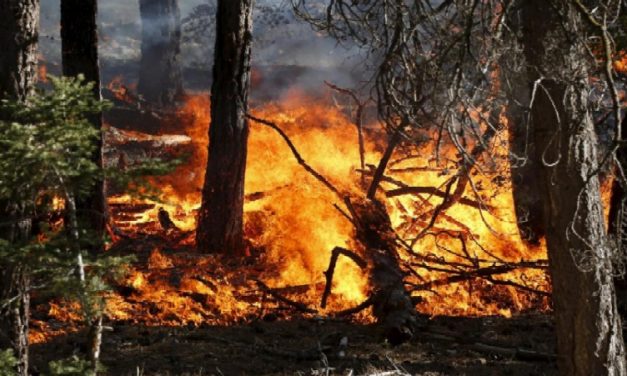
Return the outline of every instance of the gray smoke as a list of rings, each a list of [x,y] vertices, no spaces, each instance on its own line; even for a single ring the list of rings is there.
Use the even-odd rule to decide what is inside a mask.
[[[254,27],[253,66],[265,76],[263,90],[279,92],[296,85],[305,90],[318,90],[323,87],[323,80],[331,81],[341,86],[354,87],[365,77],[361,67],[362,57],[359,49],[338,45],[334,39],[318,34],[307,24],[295,16],[288,0],[256,0],[254,12]],[[100,0],[99,5],[99,24],[101,69],[104,83],[116,76],[123,75],[129,84],[136,80],[139,67],[142,25],[140,19],[138,1],[118,0]],[[186,88],[208,90],[213,56],[215,25],[214,19],[216,0],[180,0],[181,17],[184,21],[183,30],[182,63],[184,67]],[[41,49],[51,73],[60,72],[59,0],[41,0],[42,11],[41,24],[42,32]],[[292,74],[289,80],[284,77],[286,73]]]

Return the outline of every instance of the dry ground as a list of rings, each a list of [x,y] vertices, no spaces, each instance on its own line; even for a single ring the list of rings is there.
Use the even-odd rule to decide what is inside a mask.
[[[412,341],[396,347],[386,344],[376,327],[319,319],[293,319],[289,321],[280,321],[272,314],[260,321],[226,327],[143,327],[121,323],[109,323],[113,330],[105,334],[102,359],[109,375],[324,375],[355,375],[391,374],[397,369],[412,375],[556,375],[555,362],[524,351],[532,349],[542,354],[551,354],[555,351],[551,319],[544,315],[525,315],[509,319],[493,317],[479,318],[458,318],[444,317],[425,320],[424,331],[416,335]],[[46,344],[33,346],[32,357],[37,371],[45,373],[48,360],[62,358],[81,351],[83,336],[74,334],[57,338]],[[349,341],[345,348],[340,347],[343,337]]]

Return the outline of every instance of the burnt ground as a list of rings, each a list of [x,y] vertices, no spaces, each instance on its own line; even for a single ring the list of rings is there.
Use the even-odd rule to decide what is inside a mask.
[[[442,317],[429,319],[424,318],[424,328],[409,342],[393,347],[386,343],[376,326],[355,324],[345,321],[334,321],[317,318],[303,318],[280,322],[270,315],[259,321],[240,325],[195,327],[146,327],[122,323],[107,323],[113,329],[104,335],[102,359],[108,375],[372,375],[392,375],[397,370],[413,375],[556,375],[557,371],[554,359],[546,356],[554,353],[553,325],[549,315],[528,314],[507,319],[499,317],[467,318]],[[46,373],[48,361],[64,358],[81,351],[84,334],[79,333],[58,337],[44,344],[32,346],[31,356],[37,372]],[[348,340],[346,347],[341,346],[344,337]]]

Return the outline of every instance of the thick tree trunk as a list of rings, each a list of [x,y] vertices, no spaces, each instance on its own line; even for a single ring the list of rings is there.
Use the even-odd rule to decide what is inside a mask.
[[[536,245],[545,234],[542,204],[539,197],[539,190],[540,166],[536,165],[535,154],[535,147],[529,123],[528,108],[532,92],[528,86],[527,77],[520,74],[518,67],[520,63],[517,59],[515,54],[503,54],[499,68],[502,83],[506,83],[498,86],[507,94],[508,102],[505,114],[507,118],[511,156],[511,169],[512,191],[520,236],[527,244]],[[518,10],[507,13],[507,22],[512,28],[521,29],[521,12]],[[517,43],[518,39],[510,42]],[[511,38],[517,38],[516,34]]]
[[[178,98],[183,94],[182,77],[180,61],[181,24],[178,0],[140,0],[139,4],[142,23],[142,34],[141,57],[138,88],[138,93],[148,101],[157,105],[167,107],[173,105]]]
[[[506,114],[508,121],[508,125],[510,144],[510,150],[512,154],[511,167],[512,191],[519,231],[522,239],[529,244],[536,245],[545,234],[542,206],[539,195],[539,188],[538,184],[540,171],[540,167],[534,158],[535,149],[528,123],[527,109],[522,107],[530,102],[530,91],[524,77],[517,77],[516,73],[506,72],[512,86],[511,91],[508,95],[510,99]]]
[[[93,92],[96,99],[101,100],[101,88],[98,49],[97,16],[97,0],[61,0],[61,27],[63,70],[64,76],[76,76],[80,74],[84,75],[86,81],[95,83]],[[91,229],[100,240],[104,234],[106,223],[106,206],[104,180],[99,179],[88,196],[82,197],[77,203],[77,210],[82,223],[89,223]],[[97,147],[92,158],[98,166],[102,166],[102,138],[97,139]],[[102,123],[102,114],[92,115],[90,120],[97,129],[101,129]]]
[[[580,48],[572,45],[566,33],[571,33],[581,22],[571,3],[564,0],[553,0],[555,8],[547,7],[546,0],[525,0],[523,6],[525,55],[528,63],[530,79],[537,87],[531,113],[537,164],[542,167],[541,196],[544,208],[547,244],[553,288],[553,306],[555,312],[560,372],[564,375],[625,375],[625,353],[612,276],[612,250],[606,234],[597,168],[597,140],[592,120],[587,109],[587,72]],[[560,10],[565,18],[560,18],[555,9]]]
[[[0,53],[0,99],[5,98],[24,100],[32,94],[37,76],[37,58],[39,23],[39,0],[0,0],[0,46],[2,46],[2,53]]]
[[[198,249],[202,252],[215,252],[241,255],[244,251],[243,236],[243,210],[244,184],[247,150],[247,141],[249,130],[246,116],[250,81],[250,64],[252,37],[252,0],[220,0],[218,4],[215,55],[211,102],[211,115],[209,155],[203,190],[202,205],[199,214],[196,238]]]
[[[0,45],[2,49],[0,56],[0,99],[8,99],[24,101],[33,93],[37,75],[37,60],[39,21],[39,0],[0,0]],[[29,282],[29,274],[26,266],[14,261],[0,260],[0,301],[2,305],[0,309],[0,348],[12,347],[18,360],[18,374],[24,376],[28,375],[28,326],[30,309]],[[31,219],[22,217],[19,203],[0,202],[0,237],[11,242],[23,242],[30,236]]]

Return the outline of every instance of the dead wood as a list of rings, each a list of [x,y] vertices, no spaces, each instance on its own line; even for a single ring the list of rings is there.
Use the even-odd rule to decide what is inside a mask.
[[[281,136],[288,146],[292,152],[298,163],[308,172],[315,178],[333,192],[339,197],[342,198],[342,195],[339,190],[328,181],[324,176],[319,173],[309,165],[307,164],[298,151],[285,132],[273,122],[263,119],[255,117],[247,113],[247,118],[256,122],[260,124],[265,125],[275,130]]]
[[[426,328],[421,334],[426,337],[429,337],[433,339],[456,343],[474,351],[490,354],[496,354],[526,361],[556,361],[556,354],[541,352],[536,350],[519,347],[509,346],[498,343],[491,343],[480,341],[471,341],[465,336],[461,336],[454,333],[438,331]]]
[[[446,193],[434,187],[422,187],[416,186],[414,187],[408,186],[387,191],[386,196],[390,198],[405,195],[413,195],[426,194],[439,197],[444,198],[446,197]],[[461,197],[457,202],[461,204],[473,207],[482,210],[493,210],[493,207],[484,203],[470,199],[465,197]]]
[[[534,265],[529,265],[524,264],[517,264],[493,266],[481,268],[474,270],[458,272],[459,271],[439,269],[440,272],[450,273],[454,275],[430,281],[414,286],[414,291],[427,290],[437,287],[461,282],[478,278],[486,278],[496,275],[507,273],[519,268],[523,268]]]
[[[367,262],[357,254],[347,249],[340,247],[336,247],[332,250],[332,254],[328,268],[324,273],[326,278],[326,282],[324,291],[321,302],[321,307],[326,308],[327,300],[331,292],[333,278],[336,265],[338,259],[341,254],[349,258],[354,262],[362,269],[367,268]]]
[[[399,344],[411,338],[416,327],[416,311],[410,295],[405,288],[404,280],[405,274],[401,269],[400,262],[396,249],[396,237],[392,229],[390,219],[383,204],[375,200],[365,200],[353,202],[346,200],[349,209],[355,218],[356,228],[356,238],[364,247],[366,257],[371,265],[370,280],[372,288],[371,296],[374,315],[382,326],[388,341],[393,344]]]
[[[358,306],[334,313],[333,317],[338,317],[349,316],[360,312],[372,306],[374,302],[372,296],[370,296],[363,302],[358,305]]]
[[[362,172],[365,168],[365,150],[363,132],[363,113],[364,107],[366,103],[360,100],[355,92],[351,90],[344,88],[339,87],[326,81],[324,83],[332,89],[349,96],[352,98],[356,105],[355,119],[355,123],[358,133],[358,137],[360,160],[360,165]],[[365,184],[365,177],[363,172],[361,178],[363,184]]]
[[[292,307],[302,312],[307,313],[317,313],[318,311],[314,309],[310,308],[306,305],[288,298],[278,293],[276,290],[269,287],[261,281],[257,279],[253,279],[262,291],[270,295],[279,301]]]
[[[396,147],[400,142],[402,138],[402,125],[390,136],[389,140],[388,145],[373,175],[372,181],[367,193],[367,198],[371,200],[374,199],[378,188],[387,167],[389,161]]]

